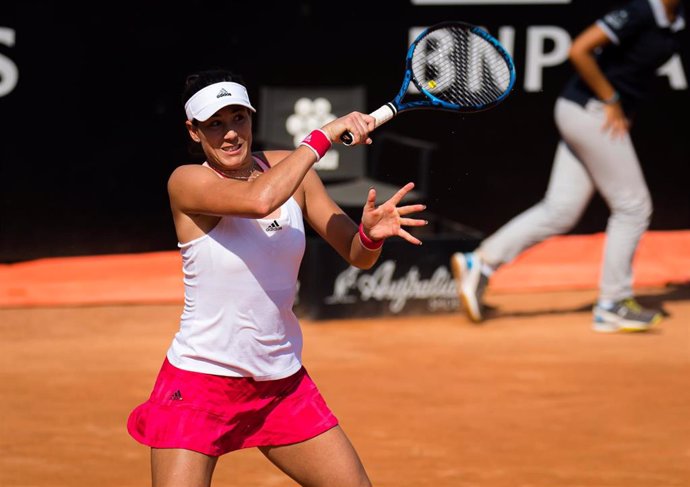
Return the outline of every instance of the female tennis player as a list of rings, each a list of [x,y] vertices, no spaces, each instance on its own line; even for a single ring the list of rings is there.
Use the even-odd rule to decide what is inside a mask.
[[[369,269],[378,259],[384,239],[397,236],[417,245],[422,243],[402,227],[427,224],[408,215],[425,209],[423,205],[397,206],[415,184],[408,183],[386,202],[377,206],[375,189],[369,191],[358,226],[331,199],[313,167],[345,130],[353,133],[356,144],[370,144],[369,131],[374,129],[374,118],[355,111],[312,132],[294,151],[268,151],[252,154],[252,105],[242,82],[228,71],[205,71],[188,77],[183,96],[188,134],[204,150],[206,161],[202,164],[183,165],[174,170],[168,181],[170,203],[181,254],[185,288],[185,302],[179,329],[170,345],[149,399],[131,412],[127,430],[138,441],[151,447],[153,486],[209,486],[218,457],[233,450],[256,446],[269,460],[303,486],[362,486],[371,485],[360,459],[302,363],[302,334],[293,309],[298,271],[305,247],[304,219],[351,265]]]

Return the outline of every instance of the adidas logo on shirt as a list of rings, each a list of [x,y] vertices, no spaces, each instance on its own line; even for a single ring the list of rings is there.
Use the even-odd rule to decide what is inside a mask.
[[[266,231],[268,232],[272,232],[282,230],[282,228],[275,219],[270,225],[266,227]]]

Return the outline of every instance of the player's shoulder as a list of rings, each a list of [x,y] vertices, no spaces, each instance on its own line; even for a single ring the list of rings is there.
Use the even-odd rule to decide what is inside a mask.
[[[190,183],[208,178],[212,179],[214,175],[209,169],[200,164],[184,164],[175,168],[170,175],[168,179],[168,188],[182,185],[186,185]]]
[[[170,178],[177,178],[194,175],[201,174],[208,174],[208,168],[206,168],[200,164],[191,163],[189,164],[183,164],[176,167],[171,173]]]

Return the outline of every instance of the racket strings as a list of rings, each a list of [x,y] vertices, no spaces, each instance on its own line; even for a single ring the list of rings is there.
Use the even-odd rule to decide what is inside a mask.
[[[509,64],[491,43],[479,35],[466,28],[454,26],[430,31],[429,35],[419,42],[411,60],[413,74],[420,87],[427,91],[440,100],[457,105],[479,107],[491,104],[500,99],[509,87],[511,80],[511,70]]]

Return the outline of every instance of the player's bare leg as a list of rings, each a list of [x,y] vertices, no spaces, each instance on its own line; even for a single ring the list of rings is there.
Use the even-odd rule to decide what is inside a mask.
[[[307,441],[285,446],[259,448],[269,460],[303,487],[371,487],[371,483],[359,458],[348,438],[340,427],[336,426],[322,434]]]
[[[211,478],[217,462],[217,457],[213,457],[189,450],[181,449],[163,449],[151,448],[151,460],[152,482],[153,487],[209,487],[211,483]]]

